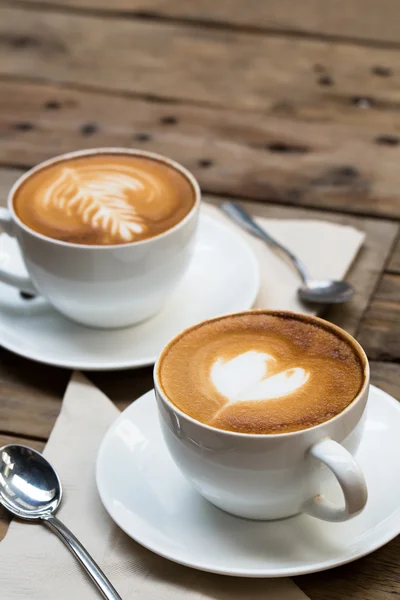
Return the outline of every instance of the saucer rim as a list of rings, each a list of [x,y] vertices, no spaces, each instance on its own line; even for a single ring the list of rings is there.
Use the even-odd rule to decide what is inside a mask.
[[[108,371],[120,371],[151,366],[155,363],[158,355],[153,355],[134,360],[98,363],[99,362],[81,361],[76,362],[65,360],[60,360],[51,356],[40,358],[34,352],[26,351],[20,348],[18,344],[6,343],[3,338],[0,343],[1,347],[21,357],[32,361],[38,364],[44,364],[55,367],[73,370],[81,370],[97,372]],[[255,302],[260,288],[261,280],[258,262],[254,253],[247,241],[237,232],[207,213],[200,213],[198,222],[202,222],[203,226],[207,227],[207,221],[211,221],[214,225],[227,231],[236,238],[234,243],[241,248],[241,252],[247,254],[248,265],[251,269],[253,274],[252,281],[252,287],[246,287],[247,297],[241,310],[247,310],[251,309]],[[60,314],[55,310],[50,307],[60,319],[69,320]],[[90,328],[74,323],[75,326],[81,327],[86,330]],[[0,318],[0,334],[2,330],[1,317]],[[135,325],[123,329],[134,329]],[[100,331],[108,331],[101,328]],[[0,237],[5,234],[1,232]],[[216,314],[216,317],[222,315]]]
[[[384,546],[400,534],[400,506],[388,516],[384,517],[380,523],[387,519],[399,518],[398,529],[390,531],[381,537],[377,544],[372,544],[365,550],[343,559],[329,560],[300,568],[276,568],[272,570],[264,569],[244,569],[237,568],[229,569],[213,566],[203,562],[195,562],[179,558],[170,553],[164,551],[154,544],[142,542],[144,541],[133,536],[112,514],[102,493],[102,486],[100,473],[102,457],[107,441],[112,435],[117,424],[126,412],[138,409],[133,407],[139,402],[143,406],[152,396],[155,403],[154,389],[147,392],[131,403],[113,422],[105,434],[99,447],[95,467],[95,476],[97,490],[102,503],[107,513],[116,525],[138,544],[150,551],[166,559],[183,566],[206,572],[227,576],[265,579],[287,577],[293,577],[315,573],[342,566],[364,557]],[[381,397],[382,401],[393,405],[400,414],[400,403],[393,396],[371,384],[369,392]],[[300,515],[295,515],[284,520],[296,519]]]

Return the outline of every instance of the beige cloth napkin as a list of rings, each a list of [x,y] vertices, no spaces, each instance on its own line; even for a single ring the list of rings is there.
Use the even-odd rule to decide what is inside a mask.
[[[213,575],[180,566],[149,552],[134,542],[115,525],[105,511],[98,496],[95,483],[95,465],[98,448],[107,429],[119,412],[106,396],[79,374],[75,374],[66,392],[61,411],[44,453],[57,469],[63,483],[65,495],[58,516],[75,534],[94,556],[124,600],[306,600],[304,593],[289,579],[263,580],[242,579]],[[0,600],[95,600],[100,597],[99,593],[58,538],[43,526],[13,521],[4,539],[0,544]],[[140,493],[132,483],[132,493]]]
[[[343,279],[360,248],[366,235],[352,227],[316,220],[301,220],[256,218],[257,222],[279,241],[289,248],[305,265],[315,279]],[[203,212],[233,228],[244,237],[256,255],[259,264],[261,282],[259,294],[254,306],[260,308],[287,309],[316,315],[317,309],[302,304],[297,297],[297,289],[300,283],[299,276],[295,270],[261,241],[241,229],[220,210],[213,206],[204,203],[202,208]]]

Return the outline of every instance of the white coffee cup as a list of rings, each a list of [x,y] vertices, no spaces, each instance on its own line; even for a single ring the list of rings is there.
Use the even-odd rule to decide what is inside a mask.
[[[194,242],[201,195],[199,185],[190,172],[174,161],[150,152],[120,148],[101,148],[63,154],[40,164],[20,177],[9,193],[7,209],[0,207],[0,224],[6,233],[17,239],[29,276],[25,278],[2,267],[0,271],[0,280],[23,291],[42,295],[62,314],[83,325],[104,328],[114,328],[126,326],[145,320],[159,311],[183,275],[189,263]],[[192,186],[195,201],[191,210],[178,224],[155,237],[121,245],[84,245],[64,242],[41,235],[25,225],[16,214],[13,203],[14,196],[19,187],[34,173],[54,163],[82,156],[111,152],[151,158],[167,164],[184,175]]]
[[[362,387],[355,399],[340,413],[329,420],[311,428],[289,433],[273,434],[247,434],[216,429],[193,419],[176,407],[163,391],[159,379],[159,367],[163,351],[154,367],[154,383],[161,427],[166,444],[177,466],[198,492],[216,506],[234,515],[250,519],[271,520],[292,516],[301,512],[329,521],[345,521],[359,514],[367,503],[367,489],[364,477],[354,458],[362,435],[370,379],[368,360],[362,348],[349,334],[340,329],[342,336],[347,337],[357,351],[364,366],[364,379]],[[324,498],[323,492],[333,473],[343,493],[343,506],[335,505]]]

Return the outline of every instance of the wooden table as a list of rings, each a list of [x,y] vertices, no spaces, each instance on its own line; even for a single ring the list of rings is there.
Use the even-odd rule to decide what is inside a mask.
[[[4,200],[11,184],[23,170],[48,157],[68,150],[100,146],[125,146],[157,151],[180,161],[196,175],[208,200],[217,203],[227,196],[245,200],[255,215],[325,219],[354,225],[367,232],[366,243],[349,277],[358,290],[355,299],[347,306],[330,310],[325,316],[349,330],[361,341],[371,361],[373,383],[397,396],[400,382],[400,247],[397,243],[400,215],[400,6],[396,0],[219,0],[9,0],[0,0],[0,197]],[[41,449],[52,430],[70,372],[35,364],[0,349],[0,443],[22,441]],[[372,555],[348,566],[295,580],[312,600],[386,600],[400,597],[400,541],[395,540]],[[87,375],[122,408],[151,387],[151,369]],[[0,538],[7,532],[7,516],[0,512]]]

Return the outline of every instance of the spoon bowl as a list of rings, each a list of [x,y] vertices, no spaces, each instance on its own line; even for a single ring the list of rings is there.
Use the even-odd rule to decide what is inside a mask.
[[[354,294],[354,290],[352,286],[345,281],[323,280],[307,280],[298,290],[298,295],[302,301],[307,302],[326,304],[337,304],[345,302],[351,299]]]
[[[351,299],[354,294],[354,289],[350,284],[344,281],[324,280],[317,280],[312,278],[302,261],[280,242],[274,238],[257,223],[243,207],[236,203],[231,201],[226,201],[221,206],[222,210],[234,221],[240,226],[254,236],[264,241],[273,250],[280,254],[290,262],[297,271],[303,283],[297,290],[298,295],[301,300],[306,303],[329,304],[337,304],[345,302]]]
[[[3,447],[0,452],[0,501],[3,506],[16,516],[25,519],[38,519],[46,514],[53,513],[58,507],[61,501],[62,495],[61,483],[54,469],[42,455],[34,450],[24,446],[15,444]]]

